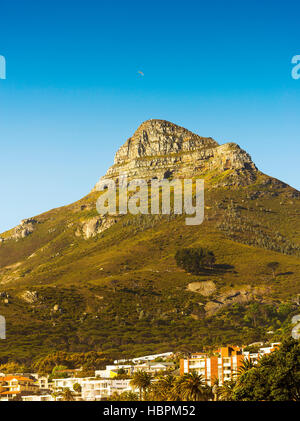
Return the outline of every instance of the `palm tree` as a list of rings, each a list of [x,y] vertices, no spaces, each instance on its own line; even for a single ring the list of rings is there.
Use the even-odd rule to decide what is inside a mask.
[[[61,392],[57,391],[53,391],[55,392],[52,392],[51,396],[53,397],[56,402],[57,400],[57,398],[61,396]]]
[[[117,392],[113,392],[108,398],[107,400],[110,401],[120,401],[121,399],[121,397],[119,393]]]
[[[130,381],[130,385],[131,385],[139,389],[139,394],[140,400],[142,400],[144,394],[144,399],[146,394],[147,390],[151,384],[151,382],[152,376],[144,371],[137,371],[133,376],[132,380]]]
[[[129,391],[125,392],[124,392],[120,395],[121,399],[121,400],[126,401],[138,401],[138,395],[133,392]]]
[[[63,402],[64,401],[72,401],[76,400],[74,398],[74,393],[68,388],[64,388],[63,392],[61,394]]]
[[[218,401],[220,392],[219,379],[217,378],[215,378],[213,382],[212,388],[212,392],[214,397],[214,401]]]
[[[179,392],[183,400],[195,401],[206,400],[208,397],[210,389],[205,383],[203,376],[198,374],[194,370],[190,373],[185,375],[178,379],[177,383],[174,389]]]
[[[130,391],[125,391],[127,392],[123,392],[120,394],[117,392],[115,392],[106,400],[111,401],[138,401],[138,395]]]
[[[240,367],[239,368],[238,373],[239,377],[242,373],[243,374],[254,367],[255,367],[255,364],[249,359],[251,358],[244,358]]]
[[[224,401],[232,401],[233,399],[233,393],[236,382],[233,380],[226,380],[228,381],[224,381],[223,385],[219,387],[219,395],[221,400]]]
[[[172,374],[162,375],[162,374],[158,376],[158,380],[156,381],[151,384],[150,393],[150,399],[161,401],[177,400],[176,399],[174,395],[173,390],[173,389],[175,385],[175,378]]]

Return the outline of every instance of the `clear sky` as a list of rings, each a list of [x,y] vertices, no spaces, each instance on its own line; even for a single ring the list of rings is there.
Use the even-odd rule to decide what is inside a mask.
[[[5,56],[7,63],[7,80],[0,80],[0,139],[1,143],[0,180],[0,232],[16,225],[22,219],[74,201],[87,194],[99,178],[112,163],[114,154],[142,121],[152,118],[166,119],[183,126],[203,136],[212,136],[220,143],[234,141],[249,152],[259,169],[300,189],[300,117],[300,80],[291,79],[292,57],[300,53],[299,1],[264,1],[138,0],[83,0],[0,0],[0,55]]]

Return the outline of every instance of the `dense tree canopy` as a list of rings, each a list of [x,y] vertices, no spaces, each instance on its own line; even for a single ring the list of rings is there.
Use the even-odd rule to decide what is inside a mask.
[[[243,372],[239,377],[233,391],[233,400],[255,401],[259,400],[274,401],[300,400],[300,346],[299,342],[292,339],[287,339],[278,350],[261,358],[258,365]]]
[[[81,368],[85,372],[105,368],[105,365],[111,362],[111,359],[104,353],[100,352],[92,351],[85,353],[69,353],[62,351],[58,351],[58,352],[42,357],[35,363],[34,368],[36,370],[40,373],[50,373],[54,370],[59,371],[56,366],[64,366],[65,369],[70,368],[68,369]]]
[[[175,259],[178,266],[182,268],[186,271],[193,274],[199,274],[203,269],[208,267],[210,268],[214,265],[215,261],[215,257],[213,252],[202,248],[184,248],[177,251],[175,255]]]

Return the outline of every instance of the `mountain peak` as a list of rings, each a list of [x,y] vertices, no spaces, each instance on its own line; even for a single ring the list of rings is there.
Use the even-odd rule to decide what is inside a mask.
[[[165,135],[176,134],[180,134],[188,136],[197,137],[201,137],[183,127],[169,121],[160,119],[150,119],[143,122],[134,133],[133,138],[141,133],[141,131],[147,131],[160,133],[164,133]]]
[[[163,179],[168,174],[179,178],[200,176],[209,172],[221,172],[232,170],[243,179],[242,184],[248,184],[254,180],[257,169],[250,156],[235,143],[228,143],[221,145],[210,137],[202,137],[182,127],[168,121],[156,119],[144,121],[129,139],[119,149],[116,153],[113,166],[109,168],[104,178],[118,179],[120,175],[126,174],[129,178],[137,178],[150,179],[154,178]]]

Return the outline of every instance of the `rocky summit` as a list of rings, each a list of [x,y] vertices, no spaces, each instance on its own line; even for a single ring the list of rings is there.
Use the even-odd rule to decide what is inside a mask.
[[[228,184],[248,184],[256,179],[257,169],[249,154],[242,149],[235,143],[228,143],[220,145],[213,139],[199,136],[182,127],[167,121],[154,119],[144,122],[116,153],[113,165],[102,178],[111,178],[116,180],[123,175],[127,175],[128,179],[136,178],[149,180],[153,178],[163,179],[168,178],[184,178],[199,177],[209,172],[222,173],[227,172],[228,177]],[[236,181],[230,183],[229,179]]]

